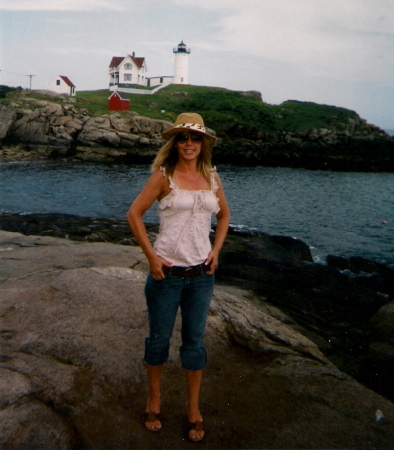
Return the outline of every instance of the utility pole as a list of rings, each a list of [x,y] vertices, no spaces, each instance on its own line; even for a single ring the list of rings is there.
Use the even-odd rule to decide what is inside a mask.
[[[30,77],[30,91],[32,88],[32,77],[36,76],[34,75],[25,75],[29,77]]]

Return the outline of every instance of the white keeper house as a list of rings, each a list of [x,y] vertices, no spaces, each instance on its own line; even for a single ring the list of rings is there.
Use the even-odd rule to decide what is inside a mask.
[[[109,82],[110,90],[119,90],[122,88],[130,88],[143,86],[147,86],[147,79],[146,75],[147,69],[145,59],[144,57],[136,57],[134,51],[132,54],[125,57],[113,57],[109,66]]]
[[[182,40],[179,45],[172,50],[175,55],[174,68],[174,72],[173,76],[160,76],[148,77],[146,61],[144,57],[136,57],[134,52],[130,55],[123,57],[113,57],[109,66],[109,89],[112,91],[140,94],[153,93],[161,88],[171,84],[189,84],[188,63],[188,58],[191,51]],[[146,92],[147,88],[154,89]]]

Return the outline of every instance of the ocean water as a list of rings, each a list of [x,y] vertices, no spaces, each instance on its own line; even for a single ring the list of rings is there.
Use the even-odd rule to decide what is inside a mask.
[[[301,169],[254,167],[239,167],[224,165],[217,167],[231,211],[231,224],[239,229],[254,230],[276,235],[291,236],[302,240],[310,246],[315,260],[323,262],[328,254],[364,257],[394,265],[394,173],[358,173],[319,171],[309,171]],[[129,206],[149,177],[149,167],[144,165],[132,166],[50,161],[46,162],[20,162],[0,164],[0,212],[21,214],[38,213],[58,213],[100,218],[124,219]],[[149,223],[158,223],[155,204],[147,213],[143,220]]]

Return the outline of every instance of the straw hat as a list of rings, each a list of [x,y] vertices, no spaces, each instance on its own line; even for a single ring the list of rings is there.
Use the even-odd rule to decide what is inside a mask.
[[[181,113],[177,118],[174,127],[162,133],[162,137],[167,140],[171,138],[173,135],[178,133],[182,131],[191,131],[206,136],[212,146],[216,144],[216,137],[208,133],[207,132],[202,118],[199,114],[193,113]]]

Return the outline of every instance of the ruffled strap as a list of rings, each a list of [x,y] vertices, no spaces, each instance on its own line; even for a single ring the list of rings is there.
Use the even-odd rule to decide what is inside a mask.
[[[215,176],[216,171],[217,173],[216,166],[212,168],[211,169],[210,179],[211,183],[211,191],[212,189],[213,193],[216,193],[219,188],[219,186],[216,181]]]
[[[172,177],[170,175],[168,178],[170,185],[170,189],[175,190],[173,189],[177,189],[177,186],[174,181]],[[161,166],[160,165],[159,170],[163,172],[163,176],[166,177],[166,171],[165,167]]]

